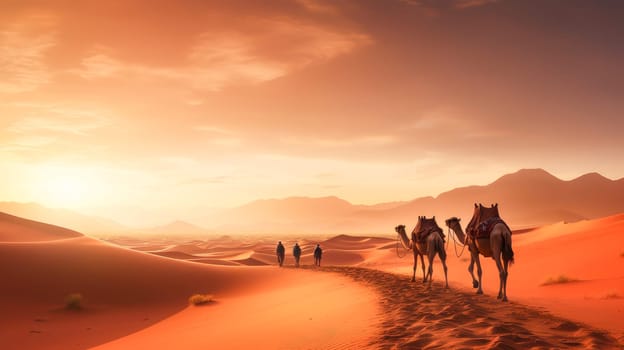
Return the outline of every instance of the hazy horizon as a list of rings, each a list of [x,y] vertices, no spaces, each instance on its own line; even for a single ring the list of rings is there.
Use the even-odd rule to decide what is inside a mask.
[[[566,181],[594,171],[610,179],[623,179],[624,82],[623,3],[618,1],[456,0],[323,1],[319,0],[271,1],[271,5],[241,1],[197,1],[43,2],[26,0],[2,2],[0,12],[0,200],[35,203],[110,218],[126,225],[145,226],[171,221],[208,208],[236,207],[258,199],[336,196],[357,205],[409,200],[471,185],[487,185],[503,175],[527,168],[541,168]]]

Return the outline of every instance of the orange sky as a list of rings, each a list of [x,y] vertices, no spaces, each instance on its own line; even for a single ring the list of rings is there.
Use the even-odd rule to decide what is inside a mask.
[[[542,167],[565,180],[595,170],[611,178],[623,178],[624,120],[624,41],[624,3],[618,1],[538,0],[236,1],[47,1],[7,0],[0,2],[0,200],[29,201],[102,215],[130,224],[159,223],[207,208],[236,206],[257,198],[336,195],[355,203],[371,203],[415,198],[470,184],[484,184],[520,168]]]

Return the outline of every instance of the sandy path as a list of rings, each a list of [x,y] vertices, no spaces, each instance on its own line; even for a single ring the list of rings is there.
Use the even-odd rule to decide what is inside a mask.
[[[606,349],[623,348],[622,339],[617,340],[612,335],[585,325],[554,316],[546,312],[512,302],[503,303],[490,296],[479,296],[454,289],[446,289],[434,282],[431,287],[418,282],[412,283],[404,277],[382,271],[351,267],[323,267],[319,271],[336,272],[346,275],[359,282],[374,288],[380,295],[380,302],[383,312],[379,317],[382,336],[371,343],[371,347],[383,349],[471,349],[476,347],[488,349],[541,349],[564,348]]]

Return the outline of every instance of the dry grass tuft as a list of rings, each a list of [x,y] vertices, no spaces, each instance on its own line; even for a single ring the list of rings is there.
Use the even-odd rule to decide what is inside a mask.
[[[84,298],[83,298],[82,294],[78,293],[74,293],[67,295],[65,298],[65,308],[69,310],[81,310],[83,307]]]
[[[611,291],[607,292],[603,295],[602,295],[601,299],[608,299],[606,300],[613,299],[621,299],[622,297],[621,295],[614,291]]]
[[[560,275],[557,277],[549,277],[545,282],[540,285],[544,286],[558,284],[563,284],[567,283],[578,282],[578,280],[564,275]]]
[[[213,302],[213,295],[207,294],[195,294],[188,298],[189,304],[191,304],[197,306],[204,305]]]

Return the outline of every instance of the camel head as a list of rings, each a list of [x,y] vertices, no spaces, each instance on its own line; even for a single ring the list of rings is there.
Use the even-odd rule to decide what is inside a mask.
[[[461,218],[453,217],[450,218],[445,220],[445,223],[447,227],[452,228],[452,226],[459,224],[459,223],[461,220]]]
[[[398,233],[405,232],[405,225],[399,225],[395,227],[395,231]]]

